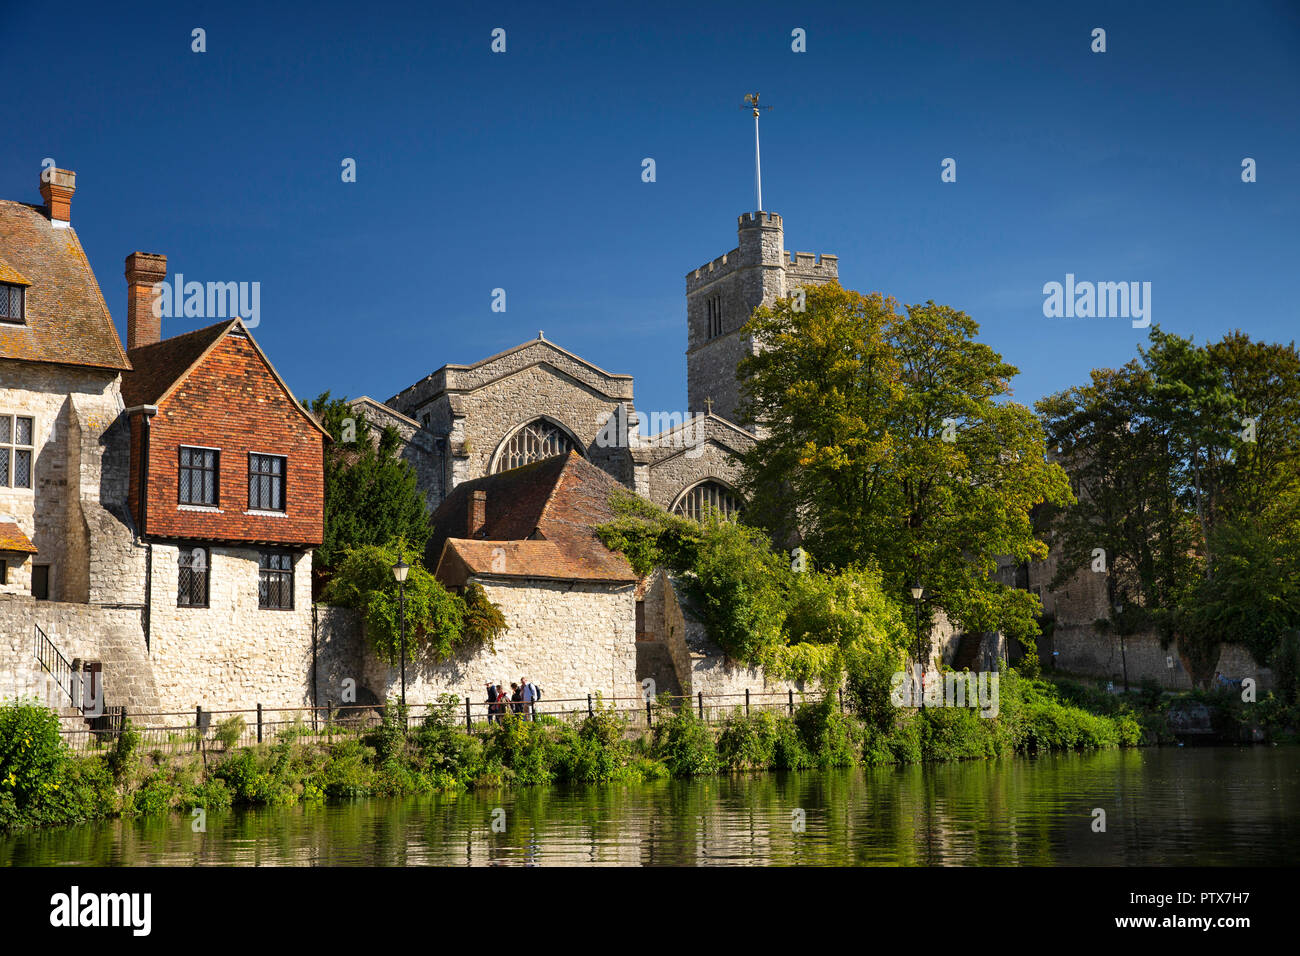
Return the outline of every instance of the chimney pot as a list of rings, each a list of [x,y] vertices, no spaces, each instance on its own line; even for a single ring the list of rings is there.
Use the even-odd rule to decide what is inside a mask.
[[[126,257],[124,274],[128,285],[127,345],[128,351],[158,342],[161,337],[161,318],[154,313],[155,290],[154,285],[165,280],[167,272],[167,260],[165,255],[135,252]]]
[[[70,222],[70,201],[75,189],[75,172],[68,170],[48,167],[41,172],[40,194],[44,200],[51,223],[55,228],[66,228]]]
[[[472,538],[479,537],[486,524],[486,503],[487,495],[485,490],[474,490],[470,497],[468,519],[467,537]]]

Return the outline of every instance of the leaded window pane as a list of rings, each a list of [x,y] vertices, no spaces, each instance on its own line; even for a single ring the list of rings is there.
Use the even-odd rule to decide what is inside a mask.
[[[284,481],[287,467],[285,458],[277,456],[250,454],[249,463],[249,507],[253,510],[268,510],[281,511],[285,510]]]
[[[218,501],[218,468],[219,456],[216,450],[181,447],[179,455],[179,480],[178,495],[181,503],[216,507]]]
[[[204,607],[208,605],[209,568],[207,550],[202,548],[183,548],[178,555],[178,593],[177,602],[178,606]]]
[[[259,607],[273,609],[293,609],[293,583],[292,556],[284,553],[264,552],[259,555]]]
[[[32,442],[33,428],[33,419],[29,417],[16,417],[16,436],[15,441],[16,445],[30,446],[34,443]]]
[[[31,464],[32,451],[21,449],[15,452],[14,467],[14,487],[27,488],[32,487]]]

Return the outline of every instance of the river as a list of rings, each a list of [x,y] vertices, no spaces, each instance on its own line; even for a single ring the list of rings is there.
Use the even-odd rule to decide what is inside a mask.
[[[638,865],[1289,865],[1300,857],[1300,748],[1259,746],[1251,748],[1162,748],[909,767],[717,777],[636,784],[533,788],[208,814],[205,832],[194,832],[189,816],[108,821],[76,828],[28,832],[0,838],[0,865]],[[1096,830],[1098,809],[1105,811],[1105,831]]]

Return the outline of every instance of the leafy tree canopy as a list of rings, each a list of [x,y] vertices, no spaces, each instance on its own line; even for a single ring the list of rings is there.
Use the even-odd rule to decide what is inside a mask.
[[[755,311],[745,329],[760,346],[737,371],[745,401],[742,414],[759,427],[760,440],[744,460],[743,488],[749,500],[748,516],[782,541],[804,540],[807,548],[835,566],[878,566],[884,591],[904,597],[914,582],[925,588],[924,610],[927,619],[937,607],[965,631],[999,630],[1028,641],[1037,631],[1038,598],[995,581],[993,574],[1002,555],[1021,561],[1046,556],[1046,545],[1035,536],[1029,515],[1042,503],[1064,504],[1072,499],[1063,470],[1047,461],[1043,430],[1031,410],[1009,400],[1015,368],[977,339],[978,325],[965,313],[931,302],[899,310],[894,300],[828,285],[804,289],[803,309],[792,298]]]
[[[322,597],[326,602],[354,608],[364,613],[366,634],[379,657],[389,663],[398,663],[401,651],[402,594],[391,569],[401,559],[410,565],[404,589],[405,628],[408,660],[424,655],[434,661],[445,661],[459,652],[485,645],[491,650],[495,640],[508,629],[503,615],[477,582],[470,582],[462,595],[449,592],[422,564],[422,551],[399,537],[381,545],[366,545],[346,550],[333,578],[326,584]]]
[[[332,399],[328,390],[304,406],[316,416],[334,440],[326,449],[324,468],[324,542],[315,552],[316,565],[332,571],[347,549],[368,545],[381,545],[394,538],[403,538],[422,547],[432,533],[423,495],[419,492],[413,467],[398,456],[401,444],[400,435],[389,425],[376,434],[363,414],[344,399]]]

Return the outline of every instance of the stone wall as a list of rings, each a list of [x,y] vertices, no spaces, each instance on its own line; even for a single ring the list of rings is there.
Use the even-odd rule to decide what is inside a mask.
[[[268,707],[298,707],[310,701],[312,651],[311,552],[297,554],[294,564],[294,608],[290,610],[261,609],[258,605],[258,550],[211,546],[209,607],[177,607],[178,546],[155,544],[153,550],[149,651],[164,710],[192,711],[196,705],[208,710],[247,709],[259,702]]]
[[[1070,673],[1105,679],[1121,688],[1126,668],[1130,687],[1144,680],[1154,680],[1167,690],[1190,690],[1193,686],[1190,668],[1173,644],[1167,649],[1161,647],[1158,635],[1151,633],[1128,635],[1121,639],[1113,634],[1099,632],[1090,625],[1061,627],[1059,622],[1050,639],[1040,641],[1040,652],[1046,666]],[[1254,677],[1258,693],[1262,694],[1274,688],[1274,676],[1270,669],[1258,665],[1246,650],[1234,645],[1224,645],[1215,668],[1230,679]]]
[[[315,614],[317,655],[315,679],[315,704],[321,707],[343,703],[374,704],[383,702],[365,683],[368,656],[365,650],[362,617],[359,611],[349,608],[318,604],[314,609]]]
[[[668,586],[663,591],[663,621],[661,629],[678,673],[678,680],[685,695],[694,696],[702,692],[706,698],[718,695],[737,695],[736,700],[741,701],[747,688],[752,693],[784,693],[793,689],[798,695],[804,691],[804,684],[769,678],[761,668],[742,665],[728,659],[719,645],[708,635],[706,627],[692,608],[681,583],[665,575]]]
[[[106,607],[80,603],[38,601],[28,596],[0,596],[0,696],[13,696],[16,685],[31,688],[20,693],[32,693],[46,685],[46,675],[36,663],[34,625],[38,625],[66,660],[102,661],[105,705],[126,706],[130,714],[160,711],[160,700],[151,665],[144,648],[141,608]]]
[[[122,410],[117,374],[100,370],[0,360],[0,413],[34,417],[33,439],[35,448],[32,489],[0,487],[0,517],[11,517],[31,540],[39,553],[25,561],[4,591],[15,594],[21,586],[30,589],[32,565],[50,565],[50,597],[54,600],[87,600],[91,589],[88,564],[91,548],[88,523],[98,524],[105,519],[100,504],[104,435]]]
[[[500,607],[511,629],[495,643],[495,651],[482,648],[437,664],[422,660],[407,661],[407,704],[430,703],[443,693],[467,696],[477,705],[486,699],[485,685],[499,680],[507,686],[524,675],[543,689],[545,700],[584,699],[588,693],[625,698],[640,696],[635,671],[635,611],[633,587],[530,580],[510,581],[480,580],[489,598]],[[364,685],[381,700],[401,694],[399,666],[384,664],[363,644],[366,665]]]

